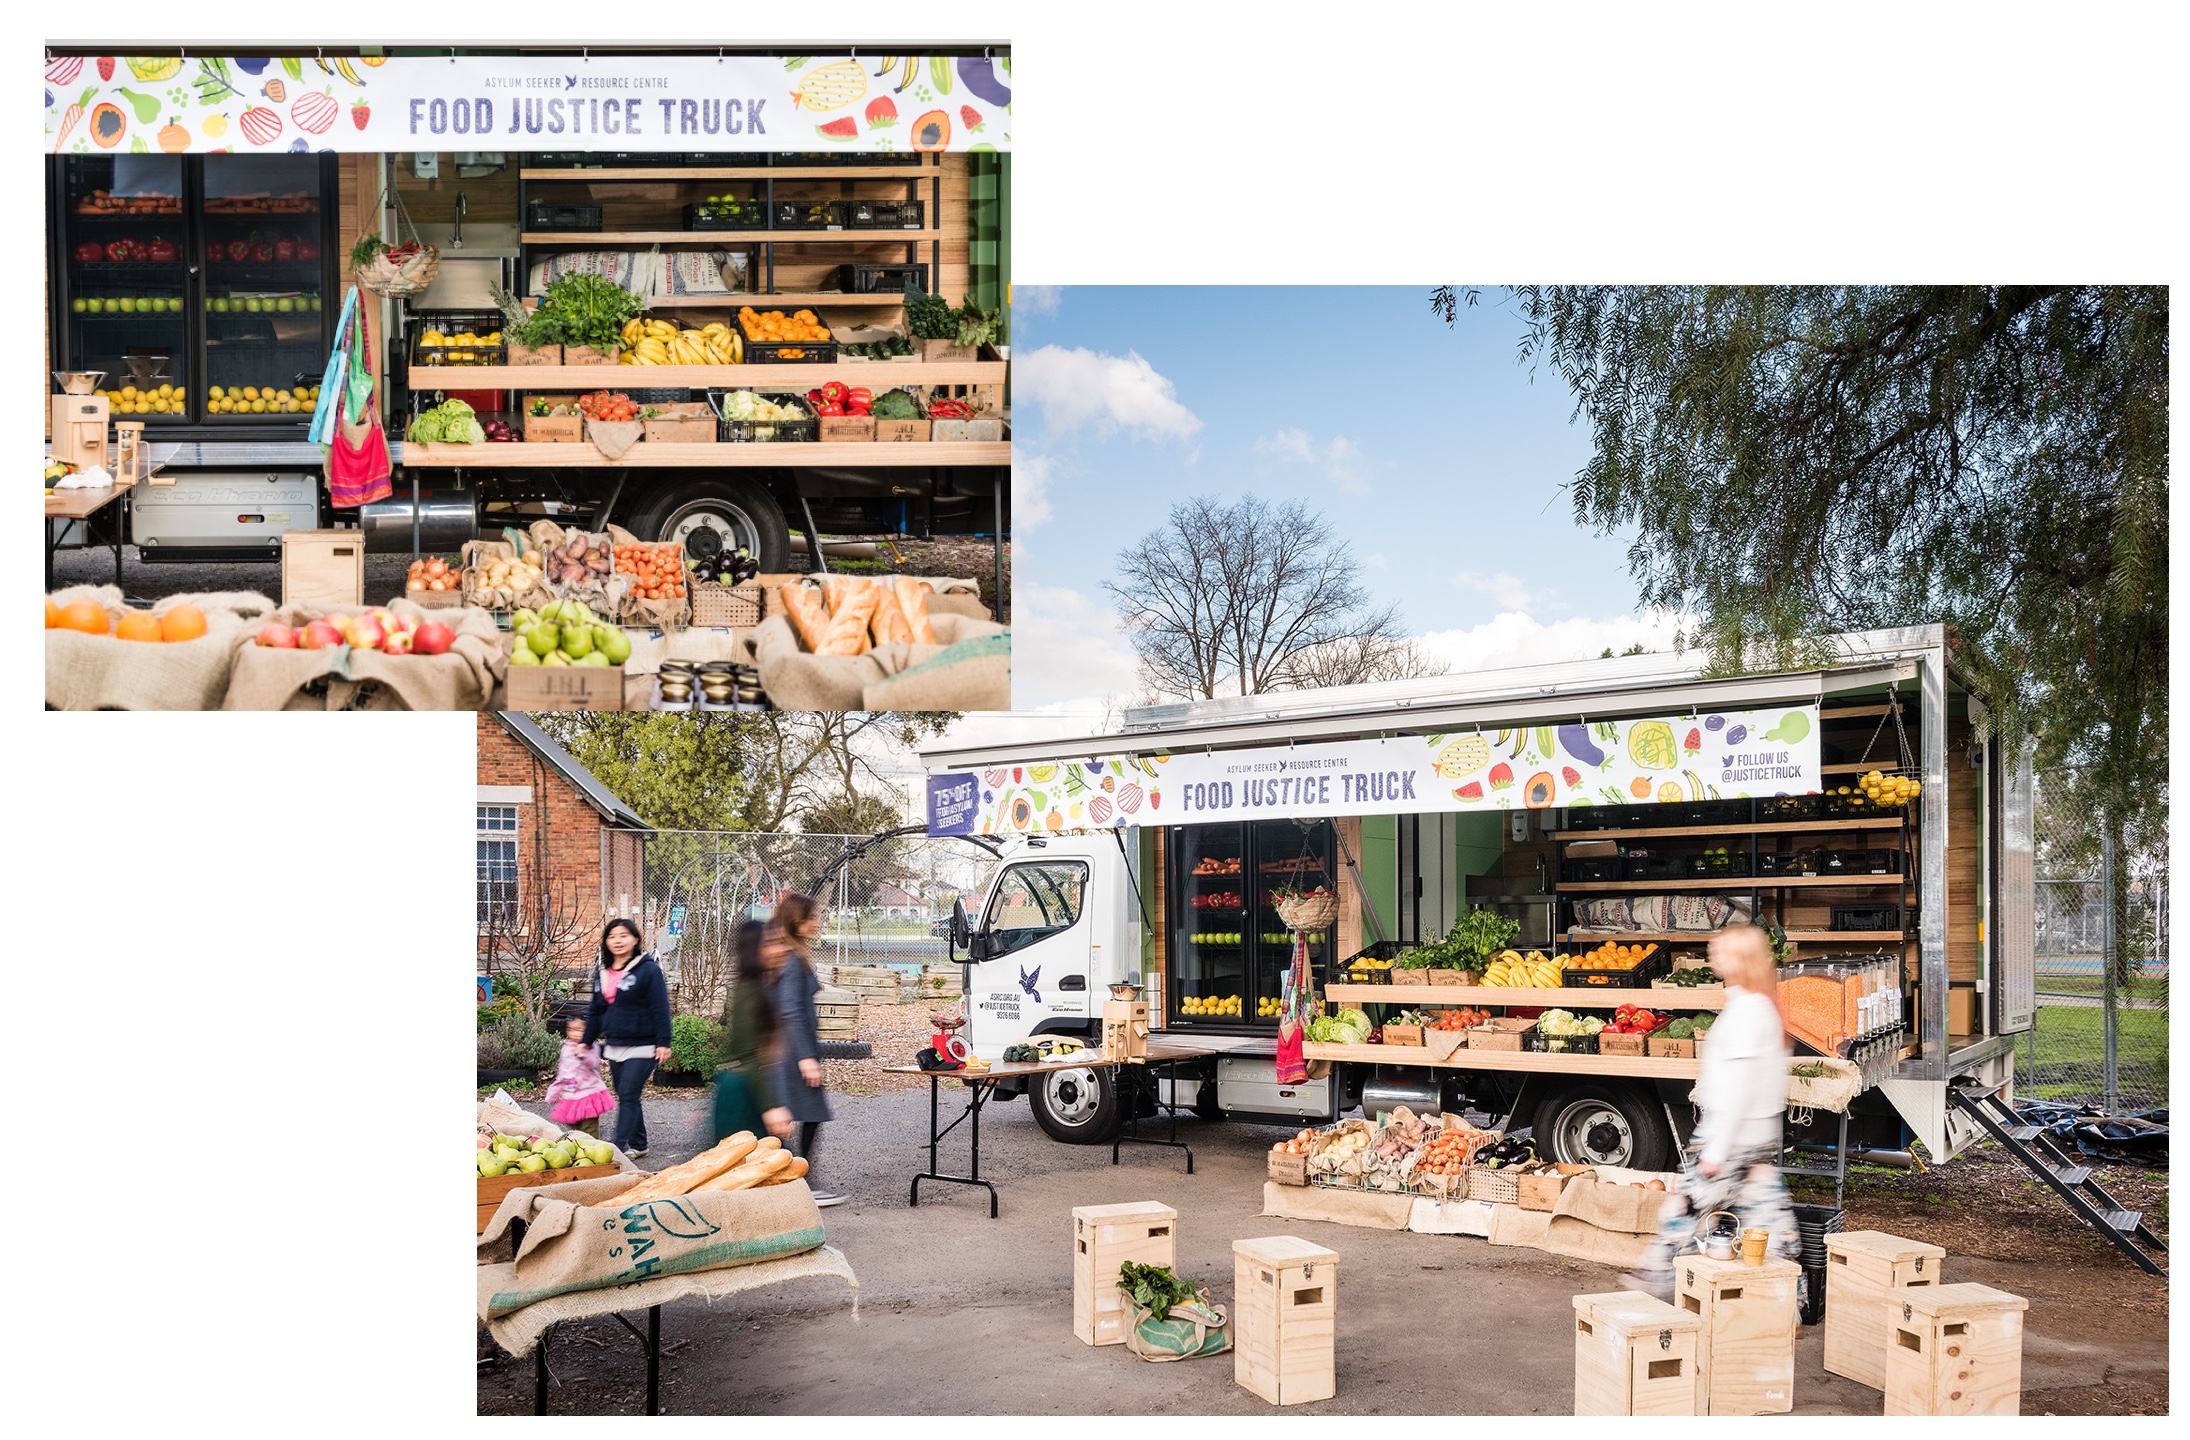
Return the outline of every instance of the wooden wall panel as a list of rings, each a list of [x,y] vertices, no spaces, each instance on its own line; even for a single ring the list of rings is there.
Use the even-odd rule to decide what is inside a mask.
[[[1364,947],[1366,930],[1360,895],[1350,873],[1345,873],[1343,855],[1349,852],[1359,858],[1363,853],[1363,823],[1360,817],[1338,817],[1333,822],[1343,847],[1334,859],[1341,873],[1332,881],[1340,893],[1340,907],[1332,959],[1333,963],[1359,953]]]
[[[1949,982],[1975,982],[1982,976],[1982,961],[1978,930],[1981,908],[1979,848],[1980,843],[1982,771],[1970,767],[1967,760],[1972,728],[1966,718],[1951,720],[1947,729],[1946,759],[1948,830],[1946,851],[1947,955]]]

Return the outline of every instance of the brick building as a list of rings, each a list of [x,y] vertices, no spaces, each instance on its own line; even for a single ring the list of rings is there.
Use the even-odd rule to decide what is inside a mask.
[[[640,915],[645,845],[651,829],[525,714],[487,711],[478,716],[476,735],[477,921],[481,962],[487,964],[490,952],[526,945],[553,949],[557,965],[581,971],[596,952],[601,927],[610,917]]]

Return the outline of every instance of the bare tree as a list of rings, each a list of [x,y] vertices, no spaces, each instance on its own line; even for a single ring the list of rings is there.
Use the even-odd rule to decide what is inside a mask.
[[[586,957],[593,947],[590,909],[574,882],[552,883],[534,851],[534,859],[521,870],[515,898],[492,898],[484,905],[482,948],[486,970],[497,985],[515,996],[526,1017],[545,1028],[559,993],[557,971]]]
[[[1282,671],[1284,689],[1306,689],[1359,684],[1445,674],[1450,663],[1429,653],[1418,639],[1371,635],[1352,635],[1304,649],[1289,657]]]
[[[1301,658],[1322,650],[1341,659],[1352,645],[1384,666],[1405,661],[1395,650],[1407,644],[1395,604],[1376,608],[1358,579],[1358,568],[1347,544],[1335,538],[1327,521],[1296,500],[1276,507],[1251,495],[1229,506],[1212,497],[1195,497],[1173,507],[1165,525],[1119,553],[1120,581],[1106,584],[1141,662],[1142,683],[1155,695],[1213,698],[1222,693],[1253,694],[1298,686],[1296,670],[1314,675],[1332,667]]]

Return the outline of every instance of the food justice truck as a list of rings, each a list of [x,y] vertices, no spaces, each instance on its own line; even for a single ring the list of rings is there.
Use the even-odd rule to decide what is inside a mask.
[[[1033,1035],[1097,1036],[1109,985],[1138,978],[1155,1027],[1186,1036],[1264,1037],[1181,1068],[1170,1101],[1206,1115],[1294,1124],[1398,1104],[1475,1108],[1535,1133],[1539,1153],[1563,1161],[1667,1169],[1692,1124],[1693,1055],[1585,1053],[1596,1048],[1459,1048],[1440,1058],[1425,1044],[1308,1044],[1323,1077],[1280,1086],[1274,1065],[1278,999],[1295,939],[1275,910],[1280,897],[1329,888],[1341,897],[1335,921],[1305,938],[1324,1010],[1471,1007],[1528,1021],[1550,1008],[1608,1019],[1621,1004],[1708,1015],[1722,991],[1668,988],[1680,961],[1699,962],[1710,930],[1750,918],[1785,936],[1782,999],[1801,1052],[1853,1062],[1862,1085],[1840,1145],[1901,1149],[1913,1138],[1944,1159],[1980,1136],[2013,1079],[2012,1037],[2033,1023],[2032,771],[2028,755],[2005,749],[1954,668],[1948,631],[1921,627],[1835,637],[1831,663],[1778,673],[1709,678],[1698,655],[1654,654],[1141,708],[1113,735],[927,752],[930,833],[1004,836],[1003,862],[956,934],[967,950],[968,1036],[984,1059]],[[1508,985],[1428,985],[1429,971],[1381,968],[1479,908],[1518,924],[1511,947],[1542,956]],[[1125,1117],[1114,1070],[1062,1068],[1022,1088],[1047,1133],[1073,1144],[1108,1141]],[[1649,957],[1624,974],[1590,974],[1581,961],[1608,943]],[[1836,987],[1852,996],[1845,1011],[1811,1002]]]

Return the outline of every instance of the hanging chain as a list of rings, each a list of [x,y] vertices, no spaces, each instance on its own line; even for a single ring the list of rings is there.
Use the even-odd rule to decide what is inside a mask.
[[[1898,768],[1905,772],[1914,771],[1913,751],[1904,726],[1901,707],[1898,697],[1898,680],[1890,686],[1888,703],[1857,763],[1871,762],[1872,753],[1890,720],[1895,731],[1899,759]]]

